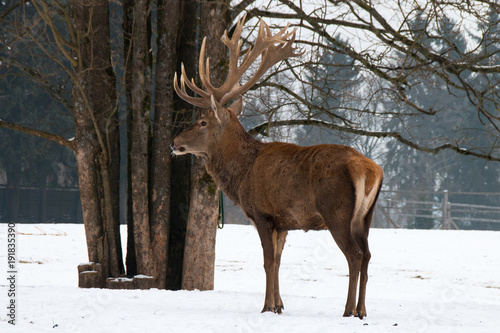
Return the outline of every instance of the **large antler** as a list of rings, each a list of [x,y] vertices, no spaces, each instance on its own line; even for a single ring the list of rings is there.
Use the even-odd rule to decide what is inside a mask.
[[[238,65],[242,44],[241,35],[243,25],[246,15],[239,18],[234,32],[232,38],[229,38],[226,30],[221,38],[223,42],[229,49],[229,67],[228,74],[224,83],[218,88],[214,87],[210,81],[209,57],[205,60],[205,56],[206,36],[203,40],[200,53],[199,64],[199,73],[201,82],[205,89],[204,90],[196,86],[194,80],[188,81],[183,63],[181,69],[180,88],[177,79],[177,73],[175,73],[174,80],[174,89],[181,98],[193,105],[201,107],[209,107],[211,103],[210,96],[213,95],[216,101],[223,105],[240,96],[250,89],[270,67],[279,62],[290,57],[300,56],[303,53],[295,54],[295,50],[292,46],[295,40],[295,35],[296,29],[290,32],[285,31],[289,28],[289,23],[284,28],[274,35],[272,35],[270,28],[262,19],[260,22],[258,34],[254,46],[248,49],[239,66]],[[244,73],[259,56],[261,56],[260,66],[252,77],[244,84],[240,86],[239,81]],[[193,97],[187,94],[185,85],[201,97]]]

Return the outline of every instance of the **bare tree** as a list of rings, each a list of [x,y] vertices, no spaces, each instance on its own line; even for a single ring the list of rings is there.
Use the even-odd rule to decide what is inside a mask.
[[[107,2],[84,1],[68,5],[41,1],[31,4],[20,3],[16,8],[8,13],[12,15],[8,38],[11,43],[28,40],[31,47],[36,48],[36,53],[44,56],[59,65],[60,70],[71,80],[71,103],[67,100],[62,88],[49,84],[49,78],[55,73],[45,73],[39,68],[30,68],[10,57],[1,61],[16,67],[25,75],[31,78],[45,89],[52,96],[68,107],[73,114],[75,126],[75,137],[70,140],[58,135],[1,121],[0,126],[10,128],[54,141],[72,150],[76,158],[88,250],[89,261],[99,264],[99,274],[95,274],[92,281],[87,281],[90,285],[103,286],[105,276],[118,276],[124,272],[119,233],[118,194],[119,178],[119,152],[118,119],[115,88],[115,78],[111,62],[109,31],[109,10]],[[26,21],[24,10],[34,12],[32,21]]]
[[[75,138],[71,139],[58,135],[0,120],[0,126],[49,139],[73,150],[77,160],[80,189],[90,265],[80,266],[80,285],[84,287],[141,288],[155,287],[166,288],[213,289],[213,280],[218,190],[211,179],[195,165],[191,182],[191,158],[171,161],[169,144],[173,133],[181,130],[193,120],[193,109],[180,103],[173,94],[172,83],[179,53],[183,54],[183,61],[188,60],[190,75],[195,75],[196,28],[200,24],[195,15],[199,1],[123,1],[123,50],[113,50],[110,34],[110,3],[106,1],[85,0],[62,3],[54,1],[19,2],[11,6],[0,17],[9,29],[2,37],[2,48],[29,42],[31,52],[42,55],[57,64],[69,81],[70,96],[59,81],[50,78],[61,77],[27,65],[11,56],[0,54],[1,65],[12,66],[35,82],[72,112],[75,126]],[[125,93],[128,154],[128,233],[126,271],[123,263],[119,229],[119,187],[120,151],[118,114],[121,107],[116,96]],[[210,35],[219,37],[219,32],[231,24],[227,1],[216,4],[202,2],[200,13],[207,19],[201,29],[205,31],[217,30]],[[224,52],[213,52],[216,76],[224,74],[224,58]],[[111,278],[125,275],[133,276],[140,274],[151,277],[146,279],[134,279],[133,283]],[[118,67],[117,59],[123,59],[122,81],[117,84],[115,74]],[[184,248],[187,233],[189,249]],[[29,19],[25,13],[30,11],[34,13]],[[220,13],[224,18],[223,22],[218,19]],[[117,91],[117,87],[123,87],[123,91]],[[152,40],[155,31],[157,40]]]
[[[401,2],[363,1],[322,1],[307,3],[284,0],[262,2],[258,7],[243,0],[237,7],[244,6],[250,16],[271,18],[275,25],[282,26],[286,23],[299,27],[298,41],[308,53],[299,62],[290,62],[287,69],[279,69],[262,81],[261,86],[280,90],[284,95],[289,96],[287,112],[296,111],[294,116],[270,118],[267,123],[253,128],[252,132],[265,134],[268,127],[304,124],[315,125],[339,131],[382,138],[391,138],[411,147],[427,152],[436,153],[443,150],[452,150],[457,153],[494,161],[500,161],[498,147],[500,95],[497,88],[500,80],[499,49],[498,45],[499,5],[493,1]],[[317,89],[306,79],[307,67],[318,66],[319,58],[326,52],[345,55],[351,58],[351,66],[357,68],[363,81],[353,96],[360,100],[355,108],[351,103],[331,111],[315,103],[308,96],[301,93],[300,85],[309,85],[313,90]],[[482,123],[482,128],[473,135],[466,129],[459,129],[454,136],[442,137],[433,136],[417,137],[412,128],[404,127],[409,117],[422,116],[429,124],[445,116],[444,111],[451,106],[441,99],[428,101],[412,92],[422,84],[449,92],[448,96],[466,97],[468,103]],[[364,116],[377,119],[376,124],[383,124],[393,119],[399,120],[402,125],[397,131],[379,126],[372,128],[364,126],[362,120]],[[282,73],[297,82],[293,89],[288,89],[271,78],[278,73]],[[486,147],[480,146],[475,138],[478,134],[488,137],[492,144]],[[329,119],[320,119],[310,116],[318,113],[330,115]],[[463,44],[457,42],[461,31],[468,37]]]

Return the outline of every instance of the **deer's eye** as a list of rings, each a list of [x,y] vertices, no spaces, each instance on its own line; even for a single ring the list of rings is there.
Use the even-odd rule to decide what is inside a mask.
[[[206,121],[202,121],[201,120],[200,125],[203,127],[207,126],[207,122]]]

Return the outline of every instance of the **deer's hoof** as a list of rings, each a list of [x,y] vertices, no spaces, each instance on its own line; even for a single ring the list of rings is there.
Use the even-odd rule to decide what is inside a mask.
[[[349,317],[353,316],[354,312],[353,314],[353,311],[348,311],[346,310],[343,315],[343,317]]]
[[[265,306],[264,307],[261,312],[261,313],[268,312],[275,312],[275,307],[271,307]]]
[[[271,312],[281,314],[284,309],[284,307],[282,306],[273,306],[275,307],[268,306],[264,306],[264,307],[261,312],[262,313],[267,312]]]
[[[356,318],[357,317],[360,319],[364,319],[362,318],[366,317],[366,311],[360,311],[356,314]]]

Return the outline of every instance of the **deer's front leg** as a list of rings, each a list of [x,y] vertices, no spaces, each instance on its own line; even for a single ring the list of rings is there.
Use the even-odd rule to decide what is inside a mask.
[[[264,261],[264,267],[266,275],[266,290],[264,306],[261,312],[277,312],[277,308],[274,289],[276,269],[275,252],[276,254],[276,243],[277,233],[275,229],[271,229],[267,224],[267,221],[256,221],[257,227],[263,249]]]

